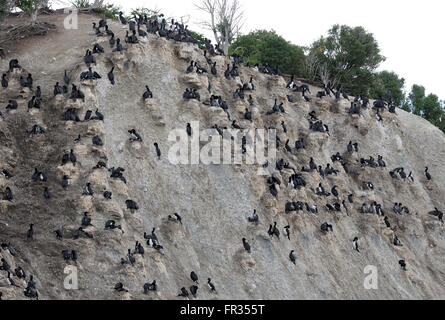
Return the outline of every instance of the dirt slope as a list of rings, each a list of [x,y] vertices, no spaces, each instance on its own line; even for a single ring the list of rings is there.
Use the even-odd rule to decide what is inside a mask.
[[[0,62],[0,70],[6,71],[9,59],[17,57],[24,70],[22,74],[33,73],[34,84],[42,87],[42,109],[27,112],[27,103],[33,94],[27,90],[20,92],[17,74],[11,75],[8,90],[0,90],[0,105],[4,118],[0,123],[0,169],[6,169],[14,175],[9,180],[0,175],[1,194],[0,243],[12,243],[18,252],[15,257],[3,249],[0,254],[14,268],[20,266],[35,278],[40,299],[175,299],[181,287],[193,285],[189,275],[192,270],[200,276],[198,299],[445,299],[445,245],[443,224],[427,213],[437,207],[444,212],[445,169],[445,135],[425,120],[397,109],[397,114],[383,113],[383,123],[376,121],[374,110],[363,110],[360,118],[347,115],[349,102],[343,99],[339,103],[332,98],[316,99],[317,88],[311,87],[311,103],[305,102],[299,94],[288,91],[284,78],[264,75],[250,68],[240,67],[240,79],[226,80],[223,75],[229,60],[224,57],[211,57],[217,63],[218,75],[186,75],[185,70],[192,59],[207,67],[201,50],[189,44],[176,43],[150,35],[145,43],[129,46],[124,55],[111,53],[107,41],[91,34],[91,24],[97,17],[81,14],[78,30],[63,30],[63,15],[41,17],[59,27],[49,35],[11,44],[7,57]],[[333,164],[330,157],[339,151],[348,164],[349,175],[337,161],[333,165],[340,173],[323,178],[316,172],[304,174],[307,186],[296,190],[287,184],[292,171],[286,168],[273,174],[281,180],[277,199],[270,194],[265,177],[256,175],[259,165],[172,165],[166,157],[171,143],[167,138],[172,129],[185,128],[186,122],[199,121],[200,128],[231,127],[223,109],[208,107],[210,81],[212,94],[220,95],[228,102],[230,115],[243,128],[276,128],[282,144],[277,153],[277,159],[283,159],[299,171],[313,157],[317,165]],[[96,56],[97,65],[92,68],[103,76],[98,82],[79,84],[79,74],[87,69],[81,57],[97,40],[107,52]],[[64,290],[65,264],[61,252],[66,249],[78,251],[79,290]],[[73,102],[64,96],[52,97],[55,81],[63,82],[64,69],[85,94],[85,102]],[[233,99],[232,94],[239,82],[246,83],[252,74],[256,88],[253,92],[254,106]],[[73,107],[82,120],[86,110],[100,110],[105,116],[104,122],[95,120],[84,122],[62,121],[62,113]],[[20,288],[6,287],[6,272],[0,271],[2,299],[24,299],[22,281],[14,277]],[[381,204],[393,228],[386,228],[382,216],[360,213],[361,204],[374,201]],[[136,265],[121,266],[120,260],[136,241],[143,242],[145,256],[136,255]],[[378,268],[378,290],[364,290],[364,267],[371,264]],[[72,239],[85,211],[89,212],[94,226],[86,228],[95,238]],[[285,213],[286,201],[300,201],[318,205],[318,215],[305,211]],[[308,113],[313,110],[329,126],[331,134],[309,131]],[[110,167],[123,167],[127,183],[111,178],[105,169],[92,169],[100,159]],[[154,227],[164,250],[164,255],[145,245],[143,234]],[[360,158],[383,156],[387,168],[360,168]],[[391,179],[388,171],[399,166],[414,174],[414,182]],[[336,184],[340,197],[318,197],[313,190],[321,183],[329,191]],[[198,88],[202,102],[182,100],[184,90],[191,87]],[[78,164],[61,166],[61,156],[72,148]],[[345,200],[348,211],[329,212],[324,205]],[[266,115],[276,100],[284,103],[285,114]],[[135,128],[143,138],[143,143],[129,143],[127,130]],[[157,279],[159,290],[144,296],[142,285]],[[37,123],[46,130],[45,134],[29,136],[25,128]],[[398,215],[391,210],[395,201],[409,207],[409,214]],[[276,221],[281,233],[280,239],[268,237],[267,228]],[[35,168],[47,174],[47,182],[30,182]],[[108,22],[117,37],[123,39],[125,31],[117,22]],[[105,221],[115,219],[124,231],[104,229]],[[135,199],[140,209],[133,214],[125,206],[126,199]],[[183,216],[183,225],[167,221],[167,216],[176,212]],[[27,242],[26,235],[30,222],[35,224],[35,241]],[[359,153],[349,154],[345,148],[350,140],[359,144]],[[141,98],[146,84],[155,97],[146,104]],[[246,220],[255,208],[261,222],[256,226]],[[333,232],[323,235],[319,227],[325,221],[333,225]],[[8,185],[13,190],[14,202],[4,200],[3,192]],[[87,182],[91,183],[95,197],[81,196]],[[18,111],[5,111],[9,99],[17,99]],[[114,65],[116,83],[113,87],[105,76]],[[303,137],[307,147],[298,153],[293,144]],[[115,293],[113,287],[120,280],[129,293]],[[209,276],[217,288],[218,294],[211,293],[205,284]],[[251,254],[245,253],[241,240],[247,238],[252,248]],[[352,238],[359,236],[360,254],[352,249]],[[92,145],[92,138],[97,134],[105,143],[101,147]],[[156,158],[153,142],[158,142],[162,152],[161,161]],[[53,195],[48,204],[42,195],[45,185]],[[252,111],[254,122],[244,120],[245,107]],[[60,185],[63,174],[70,177],[68,190]],[[285,239],[282,228],[290,224],[291,240]],[[363,190],[362,181],[374,183],[375,190]],[[112,200],[107,200],[101,195],[105,189],[113,192]],[[423,172],[429,166],[433,179],[427,182]],[[392,244],[395,233],[404,246],[398,248]],[[289,250],[295,250],[296,266],[289,261]],[[55,229],[63,230],[64,240],[56,240]],[[401,258],[407,262],[407,271],[402,271],[398,263]],[[288,153],[283,146],[288,138],[293,151]],[[354,204],[346,201],[349,193],[354,194]],[[291,104],[285,97],[292,94],[296,102]],[[282,131],[281,121],[286,122],[287,134]],[[79,133],[82,142],[73,143]]]

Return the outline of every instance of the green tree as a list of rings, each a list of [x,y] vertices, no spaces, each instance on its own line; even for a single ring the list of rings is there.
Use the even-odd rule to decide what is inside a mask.
[[[90,0],[76,0],[71,2],[71,4],[76,8],[88,8],[92,6],[92,4],[88,1]]]
[[[363,27],[358,27],[352,28],[345,25],[334,25],[328,32],[328,37],[322,37],[311,45],[310,51],[316,58],[317,63],[326,67],[330,77],[329,81],[333,87],[340,84],[351,94],[355,95],[360,93],[369,94],[369,86],[373,79],[373,71],[386,59],[380,53],[380,49],[377,42],[372,34],[367,32]]]
[[[375,73],[374,75],[371,87],[370,88],[370,97],[375,99],[380,96],[385,97],[386,92],[389,90],[391,91],[393,100],[393,104],[398,107],[402,107],[404,105],[406,97],[404,91],[405,79],[399,77],[396,73],[387,71],[381,71],[383,72]]]
[[[136,14],[137,18],[139,15],[146,16],[147,16],[147,19],[151,19],[155,17],[159,14],[159,10],[155,9],[150,9],[142,7],[134,9],[132,9],[130,14],[131,15],[127,17],[127,20],[131,20]]]
[[[28,14],[33,22],[37,20],[37,18],[38,10],[48,4],[48,0],[16,0],[15,2],[15,6],[22,10],[24,12]]]
[[[11,5],[10,0],[0,0],[0,23],[1,23],[6,15],[9,14],[11,8],[10,7]]]
[[[206,39],[204,35],[200,33],[190,30],[191,35],[194,39],[198,40],[198,45],[200,49],[205,50],[206,48],[205,43],[205,39]]]
[[[441,123],[441,119],[444,115],[444,112],[442,108],[441,104],[437,95],[433,94],[430,94],[424,98],[423,105],[423,112],[422,117],[426,119],[436,126],[439,126],[440,121]]]
[[[445,133],[445,113],[444,102],[439,100],[438,96],[434,94],[425,95],[425,88],[422,86],[416,84],[412,86],[411,91],[408,97],[408,104],[411,112],[427,120],[440,129]]]
[[[415,114],[415,115],[422,116],[422,112],[424,108],[425,90],[426,89],[422,86],[414,84],[412,87],[411,91],[409,94],[409,100],[411,112]]]
[[[120,7],[117,6],[111,3],[106,3],[108,4],[105,4],[101,7],[104,9],[104,13],[105,17],[109,19],[116,20],[118,19],[119,13],[121,11]]]
[[[437,121],[437,125],[441,131],[442,130],[445,134],[445,99],[444,101],[440,101],[440,105],[442,112],[441,116],[439,118]]]
[[[277,67],[283,72],[289,74],[294,74],[297,76],[303,76],[304,58],[305,60],[304,52],[302,48],[292,44],[279,35],[275,31],[257,30],[245,35],[239,36],[229,49],[229,54],[231,55],[236,53],[243,57],[244,61],[251,65],[268,63],[267,64],[272,67]]]

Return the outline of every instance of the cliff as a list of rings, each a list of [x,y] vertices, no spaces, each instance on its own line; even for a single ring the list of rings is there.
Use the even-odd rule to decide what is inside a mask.
[[[57,30],[44,36],[11,43],[0,63],[0,70],[7,71],[9,59],[17,58],[23,70],[9,74],[8,89],[0,88],[0,107],[4,117],[0,121],[0,167],[11,172],[12,178],[0,177],[0,243],[10,243],[18,251],[15,256],[3,248],[0,254],[14,269],[20,266],[35,280],[40,299],[177,299],[180,287],[191,287],[190,272],[195,271],[199,277],[198,299],[445,299],[445,244],[443,223],[428,213],[435,208],[444,211],[445,171],[445,135],[425,120],[399,109],[394,114],[384,111],[382,122],[376,121],[375,110],[362,108],[360,117],[348,115],[350,102],[327,97],[319,99],[314,96],[321,89],[309,85],[311,102],[306,102],[299,93],[290,92],[283,77],[266,75],[240,65],[240,77],[227,80],[223,74],[230,59],[222,56],[210,57],[216,63],[218,75],[185,73],[191,59],[210,70],[201,50],[192,44],[176,43],[150,34],[145,41],[127,47],[123,54],[111,52],[107,37],[97,38],[91,31],[91,23],[100,19],[91,15],[79,15],[79,30],[64,30],[62,14],[41,17],[57,26]],[[198,120],[200,129],[232,127],[224,110],[207,105],[211,94],[220,95],[227,102],[229,115],[243,128],[276,128],[281,144],[277,151],[277,161],[282,159],[299,172],[302,166],[308,167],[310,157],[324,168],[329,163],[340,172],[322,178],[318,172],[302,173],[307,186],[297,189],[288,184],[293,169],[276,170],[273,175],[280,180],[277,197],[270,195],[267,177],[256,174],[261,165],[172,164],[168,159],[169,133],[175,129],[185,129],[186,124]],[[80,82],[79,75],[86,70],[82,55],[97,42],[105,48],[105,53],[97,55],[93,70],[102,76],[100,80]],[[52,96],[55,82],[63,83],[63,70],[85,95],[85,100],[71,101],[67,95]],[[42,90],[41,108],[28,110],[27,105],[33,94],[27,89],[20,90],[19,77],[29,72]],[[25,299],[23,280],[13,277],[20,288],[6,285],[6,271],[0,271],[2,299]],[[238,85],[249,81],[251,75],[254,81],[253,106],[231,97]],[[82,120],[86,111],[99,109],[105,120],[63,121],[62,114],[72,108]],[[67,265],[78,266],[79,290],[64,290],[64,270]],[[378,290],[364,289],[365,269],[370,264],[378,269]],[[387,228],[381,215],[360,213],[362,204],[380,203],[392,226]],[[136,254],[136,265],[120,265],[129,248],[133,251],[136,240],[146,248],[144,256]],[[313,111],[329,128],[330,134],[309,130],[308,112]],[[318,214],[306,210],[286,213],[285,206],[288,201],[317,204]],[[88,212],[93,225],[84,229],[94,237],[83,236],[73,241],[73,234],[80,225],[84,212]],[[109,167],[123,167],[126,182],[112,178],[106,169],[93,169],[99,160]],[[162,254],[148,245],[142,235],[153,228],[164,250]],[[360,159],[379,156],[386,162],[386,168],[360,167]],[[391,178],[389,171],[400,166],[413,174],[414,181]],[[314,191],[320,182],[329,193],[335,184],[340,196],[319,197]],[[200,101],[182,99],[185,88],[196,88],[201,96]],[[61,165],[62,156],[73,148],[78,163]],[[123,40],[126,31],[118,22],[109,21],[110,29]],[[78,251],[77,263],[64,261],[61,250]],[[157,292],[143,293],[143,284],[155,280],[159,286]],[[347,207],[338,212],[329,211],[324,205],[343,201]],[[276,100],[283,105],[285,113],[266,115]],[[281,234],[279,239],[269,237],[267,230],[276,221]],[[47,181],[31,182],[35,167],[47,176]],[[142,136],[143,142],[130,142],[128,131],[134,128]],[[409,213],[396,214],[392,209],[395,201],[409,208]],[[26,129],[35,124],[40,125],[46,133],[29,135]],[[124,230],[104,230],[105,222],[112,219]],[[127,198],[136,201],[140,209],[131,214],[126,205]],[[346,148],[349,141],[358,142],[358,153],[349,153]],[[330,158],[339,151],[349,170]],[[18,110],[4,110],[10,99],[18,100]],[[322,233],[319,226],[326,221],[333,226],[333,232]],[[256,208],[260,223],[253,224],[246,220]],[[167,217],[176,212],[182,216],[182,224],[169,221]],[[153,93],[153,99],[142,100],[146,84]],[[26,233],[32,222],[35,232],[33,241],[27,240]],[[115,292],[112,287],[120,281],[129,292]],[[115,85],[110,84],[106,75],[114,65]],[[296,151],[294,143],[303,137],[306,149]],[[210,277],[219,293],[212,293],[205,285]],[[4,193],[7,186],[12,190],[14,201],[5,200]],[[246,238],[251,246],[250,255],[244,250],[241,238]],[[81,195],[90,182],[95,196]],[[358,236],[360,253],[352,249],[352,239]],[[252,111],[253,122],[244,119],[245,107]],[[94,135],[102,138],[103,146],[92,145]],[[433,178],[427,182],[423,171],[427,165]],[[61,187],[63,175],[69,176],[67,190]],[[365,190],[362,182],[372,182],[375,190]],[[111,201],[101,196],[104,190],[112,191]],[[161,147],[160,161],[153,145],[156,141]],[[296,265],[289,260],[290,250],[295,250]],[[290,225],[290,241],[285,237],[283,228]],[[59,228],[64,238],[59,241],[53,232]],[[52,197],[47,202],[43,195],[46,186]],[[403,272],[398,261],[406,260],[407,270]],[[395,234],[404,246],[392,244]],[[286,151],[284,144],[288,138],[292,151]],[[287,129],[286,134],[280,125],[283,120]],[[291,95],[295,102],[289,102],[286,95]],[[353,193],[353,204],[346,198]],[[81,141],[74,143],[80,133]]]

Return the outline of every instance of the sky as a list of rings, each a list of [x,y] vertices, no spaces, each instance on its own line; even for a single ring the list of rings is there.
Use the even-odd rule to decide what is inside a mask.
[[[442,77],[445,73],[445,0],[334,0],[305,0],[240,0],[242,6],[245,13],[245,23],[241,33],[245,34],[256,29],[274,30],[291,43],[302,46],[308,46],[322,35],[326,35],[328,30],[335,24],[345,24],[351,26],[361,26],[374,35],[380,47],[382,55],[386,57],[386,61],[382,63],[378,70],[394,71],[406,80],[406,88],[408,92],[413,83],[425,86],[427,93],[436,93],[440,99],[445,99],[445,82]],[[198,23],[206,19],[206,15],[194,6],[201,0],[110,0],[121,7],[128,13],[132,8],[144,7],[160,9],[168,17],[189,17],[188,27],[204,34],[214,41],[210,32],[204,30]]]

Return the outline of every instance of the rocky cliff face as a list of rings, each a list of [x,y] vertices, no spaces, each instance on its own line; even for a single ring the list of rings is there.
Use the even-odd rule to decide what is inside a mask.
[[[94,16],[80,15],[79,30],[63,30],[63,16],[43,17],[58,25],[58,32],[22,43],[13,43],[0,65],[2,71],[7,71],[9,59],[17,57],[24,70],[9,74],[9,88],[0,90],[0,104],[3,117],[0,121],[1,142],[0,167],[11,172],[12,178],[0,177],[0,242],[12,245],[17,251],[15,257],[5,248],[0,254],[14,269],[21,266],[28,275],[33,274],[40,299],[174,299],[182,286],[191,287],[190,272],[195,271],[199,277],[198,299],[445,299],[445,245],[443,224],[428,212],[434,209],[445,210],[444,192],[445,188],[445,135],[426,121],[398,109],[394,115],[384,111],[382,123],[376,120],[374,109],[361,109],[361,116],[348,116],[349,103],[346,99],[316,98],[317,88],[311,86],[311,102],[304,101],[299,93],[291,93],[282,77],[264,75],[250,68],[240,67],[240,77],[228,80],[223,76],[229,59],[221,56],[211,57],[217,64],[218,76],[184,73],[191,59],[210,70],[201,50],[191,44],[177,43],[150,35],[144,42],[127,46],[125,53],[111,53],[107,39],[88,34]],[[339,173],[322,178],[318,172],[302,173],[307,185],[297,190],[288,184],[293,169],[276,170],[273,175],[280,180],[277,197],[272,196],[265,176],[256,175],[260,165],[174,165],[168,160],[169,134],[174,129],[184,129],[187,123],[198,120],[201,129],[232,126],[223,109],[208,106],[210,94],[221,95],[227,102],[229,115],[243,128],[275,128],[282,143],[277,151],[277,160],[282,159],[298,171],[309,163],[310,157],[324,168],[329,162]],[[83,53],[97,42],[105,48],[105,54],[96,55],[97,63],[92,68],[103,77],[96,81],[79,82],[79,74],[87,69],[82,61]],[[62,83],[65,68],[72,81],[85,93],[85,100],[72,101],[65,95],[52,96],[55,81]],[[29,72],[33,74],[34,84],[42,87],[42,108],[28,110],[27,105],[33,94],[26,88],[21,90],[18,79]],[[7,286],[5,271],[0,271],[2,299],[23,299],[25,284],[13,277],[19,287]],[[248,81],[251,75],[254,79],[253,106],[231,97],[237,86]],[[104,121],[63,121],[62,114],[72,108],[82,120],[86,110],[98,110],[105,115]],[[66,265],[75,265],[78,271],[79,290],[65,290],[64,284]],[[138,240],[145,246],[145,256],[137,255],[135,265],[121,265],[120,261]],[[308,112],[313,111],[330,128],[330,135],[309,130]],[[378,268],[378,290],[364,289],[365,269],[369,264]],[[360,213],[362,204],[380,203],[392,227],[387,228],[381,215]],[[317,204],[318,214],[306,210],[286,213],[285,206],[288,201]],[[111,177],[106,169],[93,169],[99,160],[105,162],[108,168],[122,166],[127,183]],[[73,235],[80,225],[84,212],[88,212],[93,224],[85,229],[93,238],[84,235],[73,241]],[[162,254],[146,244],[142,234],[151,232],[153,227],[164,250]],[[383,156],[387,168],[360,167],[360,158]],[[399,166],[413,174],[414,181],[391,178],[389,171]],[[181,97],[186,88],[198,88],[202,101],[186,101]],[[319,197],[314,191],[320,182],[328,192],[336,185],[339,196]],[[159,291],[144,295],[142,285],[155,278]],[[61,165],[62,156],[72,148],[78,163]],[[63,261],[62,250],[77,250],[77,263]],[[266,115],[276,100],[284,103],[285,113]],[[266,230],[275,221],[281,233],[280,238],[270,238]],[[47,176],[47,182],[31,182],[35,167]],[[134,127],[142,137],[143,142],[130,142],[128,131]],[[29,135],[25,130],[36,123],[45,129],[45,133]],[[125,32],[116,22],[109,22],[110,27],[122,40]],[[395,202],[407,207],[410,213],[396,214],[392,209]],[[112,219],[124,229],[104,230],[105,222]],[[350,140],[358,143],[359,153],[349,153],[345,148]],[[338,152],[342,156],[349,172],[338,162],[332,163],[331,156]],[[137,202],[139,209],[132,214],[125,203],[128,198]],[[183,217],[182,225],[166,219],[175,211]],[[327,210],[325,204],[345,203],[340,212]],[[147,84],[155,96],[145,102],[141,99]],[[10,98],[18,101],[18,110],[4,110]],[[252,224],[246,219],[256,208],[260,223]],[[28,241],[25,234],[32,222],[35,230],[34,241]],[[333,232],[322,233],[319,226],[326,221],[333,226]],[[219,294],[211,293],[205,284],[208,277],[215,285]],[[112,86],[106,76],[113,65],[116,84]],[[303,137],[306,149],[297,151],[293,143]],[[112,287],[121,281],[129,292],[115,292]],[[252,247],[250,255],[244,250],[241,238],[246,238]],[[95,196],[81,195],[89,182]],[[352,239],[358,236],[360,253],[352,249]],[[244,119],[245,107],[252,111],[253,122]],[[101,137],[104,146],[92,145],[93,136]],[[434,179],[427,181],[423,172],[426,165]],[[5,200],[6,187],[11,188],[13,201]],[[159,161],[153,145],[157,141],[162,153]],[[63,175],[69,176],[67,190],[61,187]],[[290,250],[295,250],[296,265],[289,260]],[[105,190],[113,192],[111,200],[105,199],[102,194]],[[290,225],[290,241],[285,237],[283,228]],[[59,241],[53,232],[59,228],[64,238]],[[373,182],[374,190],[365,189],[363,182]],[[402,271],[398,261],[406,260],[407,270]],[[52,195],[48,202],[44,197],[45,186]],[[287,152],[283,144],[288,138],[292,151]],[[403,246],[392,244],[396,234]],[[289,102],[286,95],[291,95],[295,102]],[[346,198],[353,193],[353,204]],[[287,132],[282,129],[282,121],[286,124]],[[74,143],[80,133],[81,141]]]

